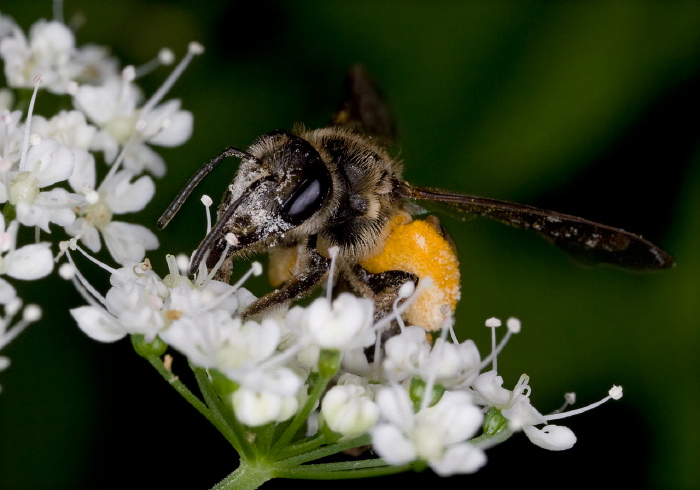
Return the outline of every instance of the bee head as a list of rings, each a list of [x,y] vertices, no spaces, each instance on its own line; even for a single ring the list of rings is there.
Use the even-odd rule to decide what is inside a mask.
[[[192,261],[192,267],[196,268],[205,253],[211,249],[208,265],[213,265],[223,252],[226,246],[224,235],[232,232],[238,242],[229,248],[229,254],[257,244],[271,246],[285,233],[308,222],[322,207],[332,193],[332,179],[329,171],[318,152],[307,140],[290,133],[278,131],[261,136],[249,149],[248,155],[243,157],[240,167],[219,208],[217,222],[198,249]]]

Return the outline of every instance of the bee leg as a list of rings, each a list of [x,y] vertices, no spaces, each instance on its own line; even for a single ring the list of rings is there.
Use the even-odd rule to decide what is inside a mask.
[[[331,261],[329,258],[323,257],[314,247],[305,249],[304,266],[299,274],[295,275],[280,287],[253,302],[244,313],[244,317],[249,317],[260,313],[269,308],[294,300],[299,299],[309,294],[312,290],[322,279],[329,269]]]
[[[370,273],[359,265],[355,265],[353,268],[341,274],[335,293],[350,291],[360,296],[372,299],[374,303],[374,320],[377,321],[392,312],[394,302],[398,296],[398,289],[407,282],[418,283],[418,276],[409,272],[397,270],[391,270],[378,273]],[[389,331],[389,336],[398,333],[398,326],[394,325]]]

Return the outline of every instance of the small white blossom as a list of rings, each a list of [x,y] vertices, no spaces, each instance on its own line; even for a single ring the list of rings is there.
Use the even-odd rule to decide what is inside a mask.
[[[253,427],[264,425],[273,422],[282,422],[288,419],[294,415],[298,409],[299,404],[297,398],[293,396],[281,396],[268,391],[258,391],[245,387],[241,387],[232,394],[232,402],[237,418],[244,424]]]
[[[380,389],[377,399],[383,421],[371,429],[372,440],[375,451],[390,464],[397,465],[409,463],[418,459],[426,461],[435,472],[442,476],[463,473],[473,473],[485,464],[486,458],[482,450],[468,441],[477,434],[483,420],[483,413],[473,403],[469,395],[462,391],[446,391],[441,398],[434,406],[423,409],[415,413],[408,393],[398,385]]]
[[[26,226],[37,226],[50,233],[49,223],[52,222],[62,226],[70,225],[75,219],[73,208],[82,202],[80,196],[71,193],[61,188],[44,189],[58,182],[67,180],[73,171],[75,159],[73,152],[52,139],[46,139],[31,147],[6,189],[8,200],[16,207],[17,221]]]
[[[97,128],[87,123],[86,117],[83,113],[76,110],[67,111],[63,110],[51,118],[47,119],[40,115],[35,115],[32,119],[32,133],[38,135],[43,139],[53,139],[59,142],[63,146],[70,148],[81,148],[87,150],[92,149],[94,139],[97,133]]]
[[[9,86],[20,88],[33,88],[35,77],[39,75],[43,77],[45,87],[52,92],[60,94],[65,93],[68,83],[71,79],[71,72],[69,68],[69,62],[75,50],[75,39],[73,34],[64,24],[54,21],[38,20],[30,29],[28,39],[18,27],[13,28],[12,33],[0,39],[0,57],[4,59],[5,75]]]
[[[357,437],[369,431],[377,423],[379,416],[379,407],[372,399],[366,384],[359,382],[363,378],[346,376],[345,381],[341,380],[324,395],[321,407],[321,414],[330,429],[347,438]]]
[[[372,330],[373,312],[373,302],[365,298],[359,298],[348,293],[342,293],[331,303],[325,298],[318,298],[304,310],[299,320],[302,337],[322,349],[343,351],[359,347],[365,347],[372,344],[376,337]]]
[[[391,380],[399,382],[410,377],[417,377],[425,380],[434,376],[434,381],[446,387],[468,386],[477,377],[480,367],[480,356],[475,344],[470,339],[458,345],[438,338],[433,346],[429,345],[425,334],[425,330],[420,327],[412,326],[406,328],[402,333],[391,338],[386,342],[385,349],[386,357],[383,363],[385,374]]]
[[[143,209],[155,194],[155,186],[150,176],[143,176],[132,182],[133,174],[127,171],[120,171],[113,175],[109,175],[97,191],[94,191],[95,179],[94,160],[90,154],[75,152],[86,157],[78,160],[75,170],[69,181],[74,190],[86,195],[85,204],[74,209],[78,214],[78,219],[65,229],[69,235],[79,238],[93,252],[98,252],[101,248],[99,233],[103,236],[107,248],[114,259],[121,264],[133,264],[144,259],[146,251],[155,249],[160,245],[155,234],[141,225],[112,220],[113,215],[137,212]],[[97,199],[88,200],[87,196],[92,192]]]
[[[167,101],[144,114],[139,107],[143,101],[143,95],[136,85],[124,79],[112,79],[101,86],[82,85],[74,96],[74,106],[85,113],[90,120],[100,128],[100,133],[96,136],[94,145],[105,152],[105,159],[109,162],[114,161],[120,148],[127,144],[137,130],[137,124],[140,120],[145,128],[127,148],[124,161],[124,167],[136,173],[146,170],[161,178],[165,172],[165,164],[162,158],[143,143],[169,147],[183,144],[191,135],[193,118],[189,111],[180,110],[180,102],[176,100]]]
[[[151,270],[142,271],[140,267],[124,267],[113,272],[110,278],[112,287],[104,298],[104,305],[85,306],[70,310],[79,327],[90,337],[101,342],[113,342],[119,340],[129,334],[143,334],[147,342],[152,342],[160,331],[165,327],[166,323],[163,313],[164,299],[167,295],[167,289],[157,275]]]

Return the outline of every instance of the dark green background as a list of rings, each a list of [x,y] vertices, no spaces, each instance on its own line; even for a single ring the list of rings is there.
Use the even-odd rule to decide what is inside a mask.
[[[229,145],[248,146],[258,134],[302,122],[312,127],[323,125],[336,104],[346,66],[359,61],[367,65],[387,95],[399,120],[405,176],[410,182],[557,209],[639,233],[663,246],[678,259],[676,269],[646,276],[605,268],[586,269],[533,235],[482,220],[443,219],[460,250],[464,291],[457,318],[462,337],[473,337],[486,348],[485,318],[518,316],[525,327],[499,359],[499,369],[511,389],[523,371],[531,376],[532,402],[545,413],[558,407],[566,391],[577,391],[580,406],[601,398],[614,383],[625,387],[624,399],[562,423],[573,429],[580,439],[571,451],[554,454],[531,445],[522,434],[488,453],[491,462],[479,474],[440,481],[429,473],[396,480],[462,488],[474,484],[519,485],[528,482],[543,488],[560,488],[570,482],[592,486],[638,488],[696,488],[700,485],[699,384],[700,170],[700,5],[696,2],[484,2],[160,1],[119,0],[111,2],[67,1],[66,14],[86,16],[77,40],[111,46],[123,63],[143,64],[165,45],[182,55],[189,41],[198,40],[207,48],[170,93],[195,115],[194,137],[183,147],[162,151],[170,168],[141,222],[150,226],[183,182],[201,163]],[[218,435],[138,358],[126,341],[107,346],[88,340],[64,311],[82,302],[67,283],[48,279],[23,290],[25,301],[46,304],[45,317],[4,351],[14,364],[0,375],[0,489],[147,488],[208,488],[235,468],[235,454]],[[202,208],[194,199],[165,232],[159,232],[164,251],[151,255],[164,274],[162,254],[190,251],[203,236]],[[51,17],[51,1],[1,0],[0,11],[11,14],[26,29],[36,18]],[[235,168],[220,169],[202,188],[217,199]],[[168,71],[160,70],[140,82],[151,94]],[[359,481],[368,489],[391,483],[390,479]],[[279,489],[290,482],[270,482]]]

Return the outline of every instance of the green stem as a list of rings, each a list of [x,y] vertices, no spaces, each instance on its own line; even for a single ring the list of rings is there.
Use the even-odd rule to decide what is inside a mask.
[[[272,448],[271,453],[274,455],[280,452],[289,445],[290,442],[299,429],[307,420],[309,415],[316,406],[318,401],[325,390],[329,382],[332,377],[325,377],[319,376],[304,406],[294,417],[292,421],[282,434]]]
[[[288,446],[278,454],[277,459],[280,460],[284,460],[291,457],[312,451],[322,445],[326,442],[326,438],[324,435],[319,434],[302,440]]]
[[[224,429],[217,427],[243,459],[255,459],[255,448],[250,445],[247,441],[246,430],[233,415],[231,412],[226,410],[217,394],[215,392],[205,369],[191,365],[190,366],[193,372],[199,388],[208,406],[216,418],[222,422]]]
[[[279,470],[274,473],[276,477],[295,479],[324,480],[333,480],[365,478],[383,476],[404,472],[413,468],[413,464],[409,464],[398,466],[390,466],[380,459],[373,460],[355,461],[348,462],[311,465],[305,465],[294,468],[287,468]]]
[[[266,465],[257,465],[251,464],[242,460],[240,466],[223,480],[213,487],[211,490],[251,490],[259,488],[260,486],[274,477],[272,468]]]
[[[276,464],[288,467],[300,465],[309,461],[317,460],[340,452],[345,450],[370,444],[371,440],[370,435],[363,435],[363,436],[350,440],[341,442],[323,447],[287,458],[283,460],[279,460]]]
[[[172,372],[166,369],[160,357],[154,356],[150,356],[146,358],[150,364],[154,367],[163,378],[167,382],[182,396],[198,411],[218,429],[220,430],[219,425],[220,422],[201,400],[194,395]]]
[[[162,360],[157,356],[148,356],[146,358],[149,362],[167,382],[201,414],[227,439],[241,456],[245,454],[238,448],[246,446],[240,444],[239,435],[234,433],[232,429],[220,412],[212,410],[189,390],[172,372],[165,368]]]

